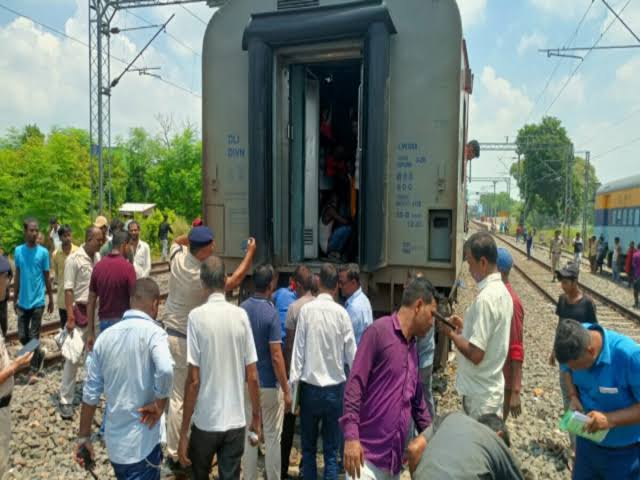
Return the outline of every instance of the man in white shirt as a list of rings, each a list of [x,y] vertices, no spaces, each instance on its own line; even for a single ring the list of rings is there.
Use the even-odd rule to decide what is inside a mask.
[[[245,378],[251,400],[252,414],[249,430],[259,436],[261,419],[260,395],[257,368],[257,355],[250,323],[246,311],[227,302],[224,295],[225,287],[225,271],[224,264],[218,257],[210,256],[201,263],[201,282],[210,295],[205,304],[192,310],[188,317],[187,340],[188,371],[183,408],[183,415],[178,452],[180,463],[184,466],[192,465],[192,479],[209,479],[213,457],[217,456],[220,480],[239,478],[246,431],[244,400]]]
[[[303,455],[303,476],[310,479],[317,478],[316,453],[319,423],[322,422],[323,450],[325,466],[324,479],[338,478],[337,452],[339,445],[339,431],[338,420],[342,413],[342,402],[344,386],[346,379],[344,368],[345,364],[350,368],[355,357],[356,345],[352,324],[347,311],[334,301],[338,286],[338,272],[332,264],[323,264],[320,273],[320,292],[317,298],[303,306],[300,313],[294,343],[290,376],[291,385],[296,385],[299,381],[301,402],[301,439]]]
[[[464,248],[465,256],[472,276],[478,285],[479,293],[474,302],[467,310],[463,319],[455,315],[450,319],[458,328],[454,331],[446,328],[446,334],[454,343],[459,353],[456,387],[463,400],[464,412],[476,419],[485,414],[502,415],[504,391],[504,380],[502,371],[508,351],[511,319],[513,312],[513,304],[510,294],[501,280],[501,276],[497,269],[497,247],[493,238],[486,232],[480,232],[471,236],[467,241]]]
[[[133,220],[128,223],[129,245],[133,259],[133,265],[138,279],[147,277],[150,275],[151,267],[151,259],[150,248],[148,244],[140,239],[140,226],[138,222]]]
[[[66,259],[64,271],[64,282],[58,288],[63,289],[67,316],[66,328],[70,336],[78,335],[86,343],[87,323],[88,325],[87,305],[89,294],[91,275],[94,267],[101,259],[99,252],[104,240],[102,229],[92,226],[85,231],[85,243]],[[74,363],[69,359],[65,359],[60,390],[60,414],[63,419],[73,419],[73,403],[75,392],[77,372],[82,362]]]

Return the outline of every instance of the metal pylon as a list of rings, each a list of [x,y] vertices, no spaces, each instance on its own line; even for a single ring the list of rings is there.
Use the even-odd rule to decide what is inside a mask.
[[[89,43],[90,91],[90,166],[92,203],[91,208],[92,213],[105,213],[105,164],[108,179],[107,210],[111,210],[111,160],[110,141],[111,137],[110,118],[110,35],[109,30],[115,11],[108,0],[89,0]],[[94,202],[97,196],[97,204]]]

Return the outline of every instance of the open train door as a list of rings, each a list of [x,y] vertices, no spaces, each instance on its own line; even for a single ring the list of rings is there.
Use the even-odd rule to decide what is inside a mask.
[[[290,242],[291,261],[298,262],[307,259],[315,259],[318,255],[318,193],[320,93],[319,81],[308,73],[305,65],[291,65],[289,74],[290,138],[290,207],[291,211]]]

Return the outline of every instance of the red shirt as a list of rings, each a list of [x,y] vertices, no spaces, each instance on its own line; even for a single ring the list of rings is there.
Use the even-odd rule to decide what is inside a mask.
[[[133,265],[120,255],[110,253],[97,263],[92,272],[90,284],[90,292],[96,294],[99,298],[99,311],[98,315],[100,319],[120,319],[125,311],[129,309],[130,298],[133,294],[136,281],[136,274]]]
[[[512,385],[513,381],[511,377],[511,362],[516,361],[522,362],[524,359],[523,334],[523,330],[524,310],[521,301],[518,296],[514,291],[510,283],[506,283],[505,286],[511,295],[513,303],[513,315],[511,323],[510,337],[508,354],[503,369],[503,373],[505,380],[505,388],[513,390],[520,390],[521,385]]]

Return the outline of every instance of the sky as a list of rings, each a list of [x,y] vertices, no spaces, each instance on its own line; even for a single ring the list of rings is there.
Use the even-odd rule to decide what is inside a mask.
[[[599,45],[631,45],[639,43],[608,10],[602,0],[459,0],[474,81],[469,136],[483,142],[498,142],[515,139],[518,130],[526,123],[539,122],[544,115],[553,115],[561,119],[578,152],[589,150],[599,179],[604,182],[640,173],[640,164],[635,154],[640,148],[640,49],[592,51],[581,60],[572,58],[549,58],[538,48],[591,47],[600,38]],[[88,127],[89,78],[88,73],[88,13],[87,0],[0,0],[0,108],[0,135],[10,127],[34,123],[47,131],[53,126]],[[172,120],[176,127],[189,124],[199,128],[201,123],[201,53],[204,30],[213,11],[202,2],[188,5],[148,8],[119,12],[111,24],[122,29],[162,23],[175,14],[165,34],[161,34],[135,66],[158,67],[162,80],[132,72],[125,75],[112,94],[112,137],[125,134],[131,127],[142,126],[154,132],[160,129],[158,116]],[[111,53],[114,58],[130,61],[156,30],[144,29],[112,35]],[[473,164],[472,175],[479,177],[504,177],[514,160],[514,153],[485,152]],[[607,0],[634,32],[640,36],[640,0]],[[493,191],[493,184],[472,183],[471,192]],[[123,70],[125,64],[113,59],[111,66],[113,78]],[[63,33],[66,37],[46,29],[31,20],[42,23]],[[497,184],[497,191],[506,191],[506,184]],[[4,6],[32,19],[21,18]],[[512,180],[512,194],[517,194]]]

